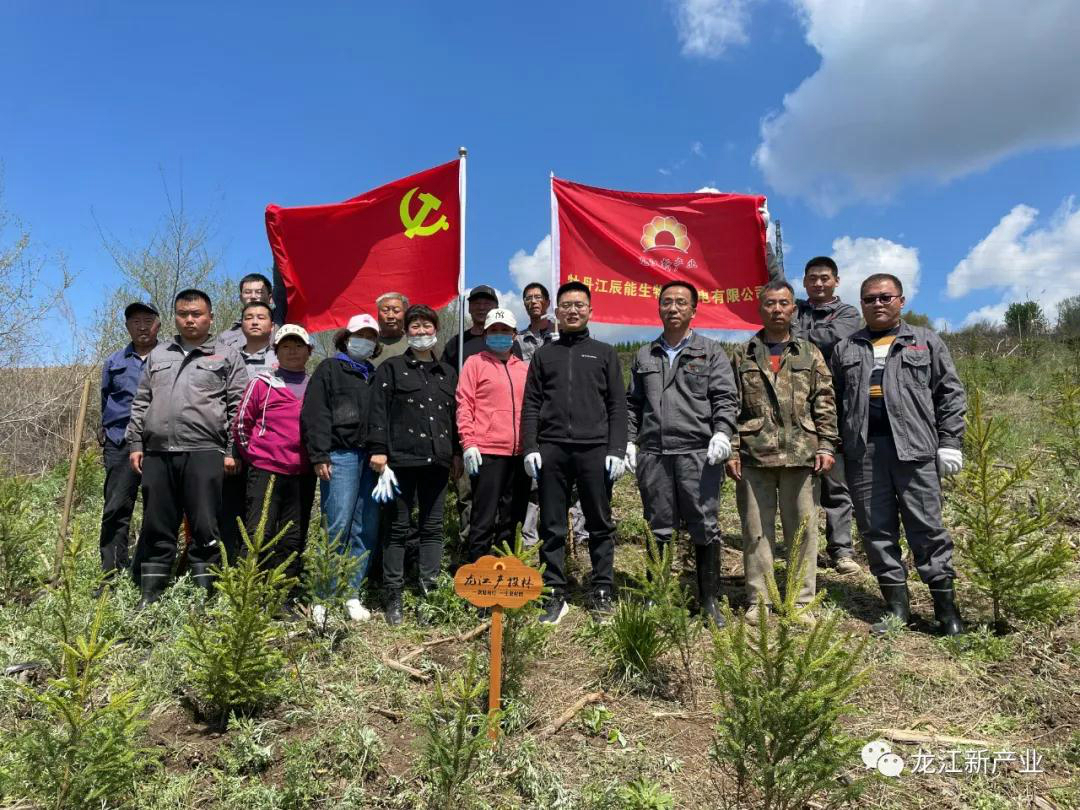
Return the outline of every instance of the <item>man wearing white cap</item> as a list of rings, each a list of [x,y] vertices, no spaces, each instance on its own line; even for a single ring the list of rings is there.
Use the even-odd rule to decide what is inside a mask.
[[[458,429],[462,446],[465,470],[472,482],[473,502],[467,553],[468,560],[472,562],[503,543],[513,541],[516,525],[524,519],[530,483],[523,467],[523,442],[520,423],[528,364],[513,353],[517,323],[513,313],[506,309],[496,308],[487,313],[484,325],[484,350],[466,358],[456,392]]]
[[[293,555],[285,572],[299,581],[302,570],[302,558],[314,494],[315,480],[310,461],[301,439],[301,410],[309,378],[306,372],[306,364],[311,355],[312,341],[306,330],[295,324],[285,324],[277,330],[273,343],[279,366],[274,370],[263,370],[248,383],[233,427],[235,445],[248,467],[246,499],[246,526],[249,537],[253,536],[262,518],[267,491],[274,481],[266,513],[265,536],[269,538],[283,532],[263,564],[275,567]],[[295,599],[300,590],[298,584],[290,598]]]

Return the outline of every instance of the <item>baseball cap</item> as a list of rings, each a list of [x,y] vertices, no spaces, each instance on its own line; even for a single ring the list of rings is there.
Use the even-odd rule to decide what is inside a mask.
[[[356,333],[365,328],[373,329],[378,335],[379,331],[378,321],[370,315],[363,313],[351,317],[347,324],[346,329],[349,333]]]
[[[147,312],[155,316],[160,317],[159,311],[153,304],[139,301],[128,304],[125,308],[124,313],[125,320],[140,312]]]
[[[299,325],[293,324],[285,324],[278,329],[275,335],[273,343],[275,347],[286,337],[292,336],[300,338],[307,346],[312,347],[313,343],[307,331]]]
[[[509,309],[496,308],[489,311],[486,318],[484,326],[485,330],[493,325],[500,323],[510,327],[516,331],[517,325],[515,316]]]
[[[475,298],[486,297],[493,299],[498,305],[498,297],[496,291],[491,287],[487,285],[479,285],[472,288],[468,297],[469,302]]]

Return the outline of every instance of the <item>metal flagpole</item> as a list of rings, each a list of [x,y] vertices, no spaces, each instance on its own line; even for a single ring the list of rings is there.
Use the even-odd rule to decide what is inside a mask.
[[[782,236],[781,223],[779,219],[775,221],[775,252],[776,260],[782,274],[784,271],[783,243]]]
[[[551,215],[550,234],[550,294],[555,297],[560,284],[560,264],[558,218],[558,204],[554,189],[554,174],[552,170],[549,177],[550,187],[550,211]]]
[[[460,214],[459,261],[459,277],[458,281],[459,309],[458,360],[458,373],[460,377],[463,362],[464,344],[464,324],[466,309],[466,302],[464,293],[465,271],[466,199],[466,170],[467,148],[462,146],[458,148],[459,160],[459,192]]]

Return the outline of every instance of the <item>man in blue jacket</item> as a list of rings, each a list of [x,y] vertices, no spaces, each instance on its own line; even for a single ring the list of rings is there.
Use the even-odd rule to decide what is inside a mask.
[[[132,402],[148,355],[156,345],[161,324],[158,309],[152,304],[134,301],[124,309],[125,325],[132,342],[108,357],[102,367],[101,392],[101,427],[99,437],[102,444],[103,460],[106,472],[100,539],[101,567],[108,576],[129,566],[129,527],[142,477],[131,468],[125,433],[130,416]]]

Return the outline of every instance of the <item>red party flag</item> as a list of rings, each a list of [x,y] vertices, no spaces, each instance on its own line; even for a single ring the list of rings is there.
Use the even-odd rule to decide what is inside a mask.
[[[659,324],[657,296],[663,283],[676,279],[687,281],[698,290],[699,302],[693,325],[700,328],[758,329],[761,325],[757,304],[760,287],[767,282],[765,223],[758,210],[766,200],[763,196],[705,192],[672,194],[625,192],[592,187],[552,177],[553,286],[576,279],[590,286],[594,322],[652,325]]]
[[[464,164],[456,160],[390,183],[341,203],[285,208],[272,204],[266,207],[266,227],[271,250],[287,291],[288,320],[315,332],[344,326],[351,317],[360,313],[376,314],[375,298],[386,290],[403,293],[413,303],[423,303],[438,309],[461,294],[461,238],[464,202]]]

